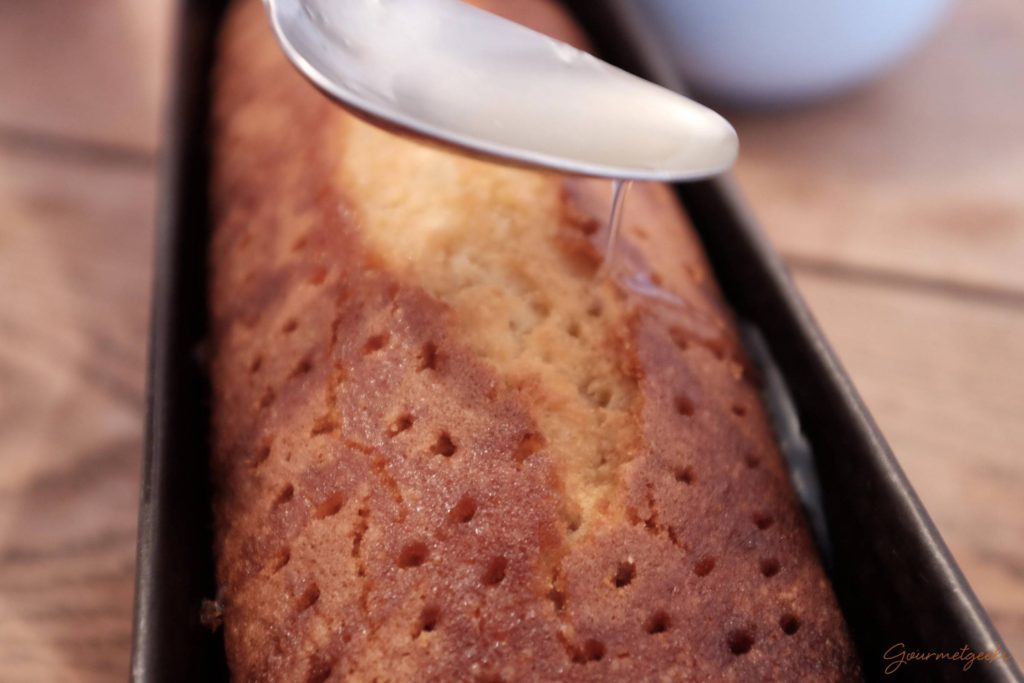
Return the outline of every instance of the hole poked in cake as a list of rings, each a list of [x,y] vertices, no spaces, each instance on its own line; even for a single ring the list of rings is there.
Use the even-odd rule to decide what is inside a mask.
[[[258,405],[260,409],[267,409],[273,404],[276,399],[276,391],[271,387],[266,387],[259,400]]]
[[[414,638],[418,638],[422,633],[431,633],[437,628],[440,618],[441,611],[437,605],[427,605],[421,611],[414,634]]]
[[[263,363],[263,358],[262,354],[257,354],[250,363],[249,368],[249,373],[255,374],[259,372],[262,367]]]
[[[449,512],[449,519],[453,522],[459,524],[464,524],[470,522],[475,516],[477,509],[477,502],[471,495],[464,495]]]
[[[295,318],[290,318],[282,325],[281,332],[284,334],[290,334],[297,330],[299,326],[299,321]]]
[[[508,561],[506,557],[499,556],[491,559],[481,577],[481,584],[491,587],[500,584],[505,578],[508,565]]]
[[[648,634],[653,635],[664,633],[671,627],[671,620],[667,612],[660,610],[652,614],[645,623],[645,629]]]
[[[612,389],[602,384],[601,380],[597,379],[587,379],[579,386],[579,392],[582,397],[595,407],[603,408],[607,408],[613,399],[613,393]]]
[[[483,674],[478,676],[474,679],[474,683],[506,683],[505,679],[498,674],[489,673],[487,674]]]
[[[310,373],[314,367],[312,354],[306,354],[296,365],[292,370],[289,377],[293,379],[301,377]]]
[[[696,472],[692,466],[685,466],[674,470],[674,476],[675,480],[683,484],[690,485],[694,484],[696,481]]]
[[[401,550],[397,559],[397,566],[402,569],[414,568],[422,565],[427,561],[429,554],[429,550],[425,543],[418,541],[414,541],[405,545]]]
[[[438,350],[435,342],[426,342],[421,348],[418,358],[418,366],[419,370],[435,370],[438,362]]]
[[[316,519],[323,519],[337,514],[343,507],[345,500],[344,494],[340,491],[336,491],[317,504],[313,511],[313,517]]]
[[[766,578],[771,578],[778,574],[781,568],[779,561],[774,558],[763,558],[759,564],[759,568],[762,575]]]
[[[573,662],[579,664],[585,664],[591,662],[598,662],[604,658],[606,651],[606,647],[601,641],[594,639],[588,639],[577,649],[573,656]]]
[[[273,437],[269,436],[265,436],[259,443],[251,459],[251,466],[256,467],[268,460],[272,452],[273,442]]]
[[[309,433],[312,436],[317,436],[334,432],[338,427],[338,423],[334,416],[329,414],[328,414],[317,417]]]
[[[581,510],[578,505],[566,510],[563,516],[565,521],[566,529],[569,534],[575,534],[581,528],[583,521]]]
[[[296,602],[296,609],[301,612],[311,608],[319,599],[321,594],[318,585],[314,582],[309,582],[297,597]]]
[[[619,563],[613,578],[613,585],[619,589],[624,588],[632,583],[636,575],[636,569],[635,562],[631,559]]]
[[[760,466],[760,459],[757,455],[752,453],[749,453],[744,456],[744,462],[745,466],[749,469],[754,469]]]
[[[695,405],[691,399],[686,395],[682,393],[678,393],[674,399],[674,406],[678,414],[685,417],[689,417],[693,415],[695,411]]]
[[[274,506],[279,506],[290,502],[294,496],[294,486],[290,483],[283,486],[275,497],[273,502]]]
[[[389,334],[385,332],[376,334],[368,338],[364,345],[363,350],[364,355],[369,355],[377,352],[385,348],[389,340]]]
[[[736,629],[728,633],[726,640],[727,645],[731,653],[738,656],[748,653],[752,648],[754,644],[754,638],[750,629]]]
[[[331,660],[314,660],[310,666],[309,674],[306,679],[306,683],[324,683],[330,678],[333,673],[335,662]]]
[[[530,432],[524,435],[513,454],[513,460],[517,463],[522,463],[528,458],[541,450],[545,444],[544,438],[539,434]]]
[[[556,587],[552,586],[547,595],[548,600],[551,602],[556,613],[562,612],[565,607],[565,594]]]
[[[780,618],[779,625],[784,634],[788,636],[796,634],[799,629],[801,624],[799,619],[793,613],[785,613]]]
[[[388,427],[387,432],[389,436],[393,437],[411,429],[414,423],[414,418],[411,414],[405,413],[394,419]]]
[[[731,407],[732,413],[738,417],[742,417],[746,415],[747,412],[746,407],[739,403],[734,403]]]
[[[712,556],[705,555],[698,559],[693,568],[694,574],[699,577],[703,578],[710,574],[714,569],[716,565],[716,559]]]
[[[772,526],[774,522],[774,518],[770,513],[763,511],[759,511],[753,514],[752,519],[758,530],[765,530]]]
[[[277,552],[268,564],[267,569],[269,574],[274,575],[289,564],[291,557],[291,552],[290,548],[286,546]]]
[[[431,453],[445,457],[451,457],[457,451],[457,447],[448,432],[442,432],[438,437],[431,449]]]

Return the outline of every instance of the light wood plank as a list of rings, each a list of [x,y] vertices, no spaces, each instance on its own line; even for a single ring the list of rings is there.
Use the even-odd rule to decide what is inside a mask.
[[[952,16],[925,49],[878,83],[838,100],[793,111],[728,113],[740,132],[742,150],[737,169],[738,180],[775,244],[787,255],[894,271],[976,286],[1024,292],[1024,115],[1024,15],[1018,0],[972,0],[956,3]]]
[[[0,366],[0,581],[0,660],[5,681],[81,681],[124,680],[128,672],[143,401],[143,380],[151,263],[153,190],[152,171],[81,163],[64,157],[47,158],[0,150]]]
[[[1024,309],[863,283],[858,283],[797,271],[800,287],[947,543],[1018,660],[1024,657],[1024,481],[1021,459],[1024,451],[1024,343]]]
[[[135,147],[150,151],[156,150],[162,98],[165,89],[172,0],[14,0],[0,3],[0,129],[50,134],[111,145]]]

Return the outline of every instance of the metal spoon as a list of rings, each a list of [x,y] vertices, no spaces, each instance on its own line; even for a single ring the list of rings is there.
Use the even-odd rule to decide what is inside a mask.
[[[694,101],[629,74],[571,46],[456,0],[264,0],[279,42],[295,66],[328,96],[376,123],[454,146],[478,155],[582,175],[641,180],[691,180],[723,172],[734,162],[738,147],[735,131],[721,116]]]

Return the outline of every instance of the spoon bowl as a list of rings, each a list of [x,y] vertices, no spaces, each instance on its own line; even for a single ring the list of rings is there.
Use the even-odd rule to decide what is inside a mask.
[[[456,147],[469,153],[522,165],[542,167],[579,175],[637,180],[689,181],[721,173],[734,163],[738,148],[736,132],[720,115],[694,101],[618,69],[574,47],[456,0],[264,0],[277,38],[292,63],[323,92],[347,108],[379,125]]]

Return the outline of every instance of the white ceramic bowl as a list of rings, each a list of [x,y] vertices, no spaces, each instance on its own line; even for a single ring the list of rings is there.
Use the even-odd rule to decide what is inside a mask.
[[[862,83],[894,64],[924,39],[943,16],[952,0],[621,0],[638,2],[647,9],[672,45],[683,76],[693,88],[719,98],[747,104],[770,105],[813,99],[842,91]]]

